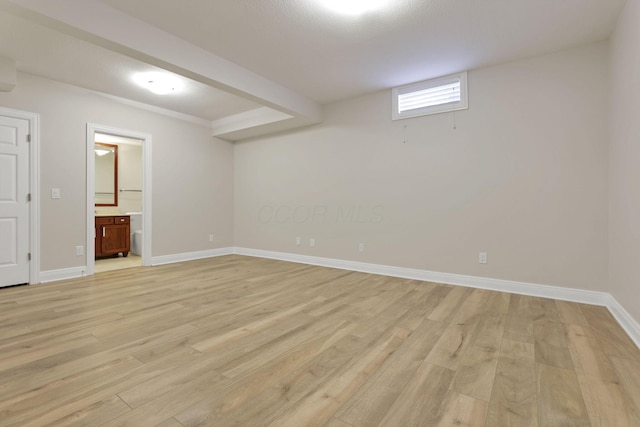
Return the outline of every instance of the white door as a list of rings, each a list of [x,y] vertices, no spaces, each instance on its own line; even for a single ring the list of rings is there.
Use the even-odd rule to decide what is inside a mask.
[[[0,116],[0,287],[21,284],[29,282],[29,184],[29,146],[28,142],[29,128],[29,120]]]

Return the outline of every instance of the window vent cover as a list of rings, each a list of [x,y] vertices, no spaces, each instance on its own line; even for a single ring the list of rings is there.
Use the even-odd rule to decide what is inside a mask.
[[[411,84],[399,87],[393,89],[393,113],[392,117],[394,120],[425,115],[464,109],[468,108],[467,93],[467,82],[466,72],[453,75]]]

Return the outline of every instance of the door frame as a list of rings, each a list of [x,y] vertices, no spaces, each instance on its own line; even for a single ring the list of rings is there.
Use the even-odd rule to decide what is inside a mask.
[[[29,123],[29,133],[31,137],[29,144],[29,191],[31,195],[31,200],[29,204],[29,250],[31,257],[29,264],[29,284],[35,284],[39,283],[40,269],[40,155],[39,151],[40,147],[40,116],[36,113],[29,112],[2,107],[0,105],[0,115],[13,118],[27,120]]]
[[[95,157],[94,152],[95,134],[99,133],[134,139],[142,140],[142,157],[143,177],[142,188],[143,194],[142,201],[143,225],[142,223],[143,239],[142,266],[150,266],[152,258],[152,169],[152,138],[151,134],[92,123],[87,123],[87,174],[86,181],[87,185],[86,232],[87,239],[86,244],[86,275],[93,275],[95,271],[95,167]]]

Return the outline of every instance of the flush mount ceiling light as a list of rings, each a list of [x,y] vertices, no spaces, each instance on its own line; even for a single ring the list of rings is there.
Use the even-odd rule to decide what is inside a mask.
[[[347,15],[355,16],[381,9],[390,1],[388,0],[320,0],[320,2],[327,8],[336,12]]]
[[[183,85],[181,80],[177,77],[168,73],[154,72],[148,72],[146,73],[139,73],[134,76],[134,81],[139,85],[158,95],[164,95],[179,92]]]

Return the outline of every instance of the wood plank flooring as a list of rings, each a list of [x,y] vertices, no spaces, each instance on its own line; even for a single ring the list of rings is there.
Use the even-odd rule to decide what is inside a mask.
[[[156,267],[143,267],[104,273],[87,278],[34,286],[0,289],[0,426],[317,426],[340,427],[367,426],[640,426],[640,352],[605,308],[559,301],[240,256],[229,256]]]
[[[130,252],[127,257],[120,256],[114,257],[96,259],[94,269],[95,273],[102,273],[104,272],[142,266],[142,257],[134,254]]]

